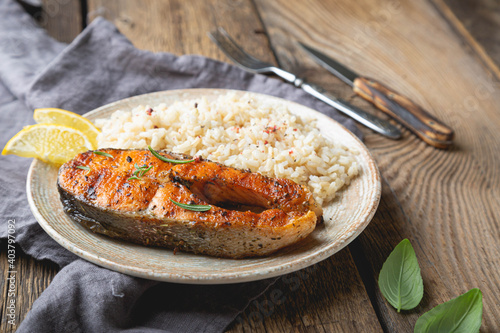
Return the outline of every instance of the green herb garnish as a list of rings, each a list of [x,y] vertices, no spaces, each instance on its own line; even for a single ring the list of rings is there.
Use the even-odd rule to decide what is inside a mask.
[[[408,239],[404,239],[393,250],[383,265],[379,275],[378,285],[382,294],[390,304],[400,312],[400,310],[410,310],[417,306],[420,302],[423,296],[423,281],[421,276],[420,269],[413,247]]]
[[[186,204],[180,203],[170,199],[171,202],[180,207],[187,210],[203,212],[201,211],[207,211],[211,209],[211,206],[209,205],[202,205]]]
[[[100,155],[108,157],[113,158],[113,155],[110,154],[105,152],[99,151],[93,151],[94,154]]]
[[[189,163],[195,161],[194,159],[188,160],[176,160],[167,158],[162,156],[154,150],[149,146],[148,147],[148,148],[153,155],[159,159],[165,162],[177,164],[182,164]]]
[[[127,179],[128,180],[135,179],[137,180],[141,178],[147,172],[152,168],[152,165],[148,167],[147,165],[143,165],[142,167],[139,167],[136,162],[134,165],[136,169],[137,170],[133,172],[134,176]]]
[[[86,166],[76,166],[76,168],[88,171],[92,170],[91,169],[91,168]]]
[[[482,294],[479,289],[475,288],[456,298],[435,307],[421,316],[417,321],[414,328],[414,332],[422,333],[439,332],[479,332],[481,326],[483,309],[482,298]]]
[[[136,169],[133,174],[136,176],[138,176],[140,178],[147,172],[152,168],[152,165],[148,167],[147,165],[142,165],[144,166],[140,167],[135,163],[134,165]]]

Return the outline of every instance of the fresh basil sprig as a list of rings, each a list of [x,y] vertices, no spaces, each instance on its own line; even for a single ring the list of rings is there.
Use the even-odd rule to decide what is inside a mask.
[[[211,209],[211,206],[209,205],[199,205],[185,204],[177,202],[171,199],[170,200],[171,202],[180,207],[187,210],[193,211],[197,211],[201,212],[203,211],[207,211]]]
[[[153,155],[159,159],[165,162],[177,164],[182,164],[189,163],[195,161],[194,159],[188,160],[180,160],[170,159],[162,156],[154,150],[150,147],[152,146],[148,146],[148,148]]]
[[[379,275],[378,284],[382,294],[390,304],[400,312],[400,310],[409,310],[415,308],[420,302],[423,296],[423,281],[421,275],[420,268],[413,247],[408,239],[404,239],[393,250],[383,265]]]
[[[402,309],[407,310],[414,308],[419,304],[423,296],[423,283],[417,259],[413,248],[408,239],[404,239],[394,249],[386,260],[380,272],[378,284],[382,294],[390,304],[396,308],[398,312]],[[414,328],[414,333],[438,333],[479,332],[482,321],[482,294],[479,289],[475,288],[454,299],[439,305],[422,315],[417,321]]]
[[[482,320],[482,313],[483,309],[482,298],[482,294],[479,289],[475,288],[456,298],[437,306],[424,314],[418,319],[414,328],[414,333],[449,332],[479,332]]]

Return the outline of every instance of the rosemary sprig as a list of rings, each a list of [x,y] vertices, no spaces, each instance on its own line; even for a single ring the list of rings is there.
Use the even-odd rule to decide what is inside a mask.
[[[86,166],[76,166],[76,168],[88,171],[92,170],[91,169],[91,168]]]
[[[141,177],[152,168],[152,165],[148,167],[146,166],[148,165],[144,165],[141,167],[138,166],[136,162],[134,165],[137,170],[132,173],[136,176]]]
[[[153,155],[159,159],[165,162],[177,164],[182,164],[189,163],[195,161],[194,159],[188,160],[176,160],[167,158],[162,156],[154,150],[150,147],[152,146],[148,146],[148,148]]]
[[[180,203],[170,199],[171,202],[180,207],[184,209],[192,211],[196,211],[200,212],[207,211],[211,209],[211,206],[209,205],[202,205],[186,204]]]
[[[147,165],[143,165],[142,167],[139,167],[136,162],[134,165],[136,169],[133,173],[134,176],[127,179],[127,180],[131,180],[133,179],[137,180],[141,178],[147,172],[152,168],[152,165],[148,167]]]
[[[113,155],[110,154],[105,152],[99,151],[93,151],[94,154],[99,155],[105,156],[108,157],[113,158]]]

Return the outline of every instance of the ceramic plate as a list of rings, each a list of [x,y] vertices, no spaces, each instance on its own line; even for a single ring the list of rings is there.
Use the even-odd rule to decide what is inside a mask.
[[[178,252],[174,255],[172,250],[157,248],[150,248],[113,239],[90,232],[72,220],[64,213],[57,189],[56,182],[58,169],[37,160],[32,163],[27,179],[27,193],[32,212],[45,231],[61,245],[82,258],[106,268],[142,278],[172,282],[198,284],[217,284],[243,282],[257,280],[285,274],[307,267],[327,258],[342,249],[361,233],[373,217],[379,203],[381,192],[380,176],[376,164],[367,149],[360,140],[340,124],[318,112],[299,104],[266,95],[252,93],[254,99],[270,99],[284,104],[295,114],[309,114],[317,118],[319,128],[322,134],[359,152],[357,156],[361,174],[346,188],[338,192],[335,200],[324,207],[324,222],[307,238],[268,257],[238,260],[217,258]],[[203,96],[214,98],[229,91],[218,89],[190,89],[159,92],[133,97],[106,105],[86,114],[90,120],[108,117],[117,109],[129,110],[139,105],[155,105]],[[246,92],[235,92],[242,95]]]

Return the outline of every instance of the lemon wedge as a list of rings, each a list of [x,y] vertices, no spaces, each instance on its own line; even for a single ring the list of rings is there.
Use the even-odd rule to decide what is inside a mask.
[[[97,136],[100,131],[87,119],[75,113],[69,111],[56,108],[40,108],[34,110],[34,120],[39,124],[55,124],[62,125],[74,128],[84,133],[91,142],[96,149],[97,145]]]
[[[37,124],[26,127],[9,140],[3,150],[2,155],[12,154],[23,157],[33,158],[37,158],[45,162],[58,166],[73,158],[78,153],[94,149],[95,147],[87,136],[81,131],[67,126],[51,124]]]

